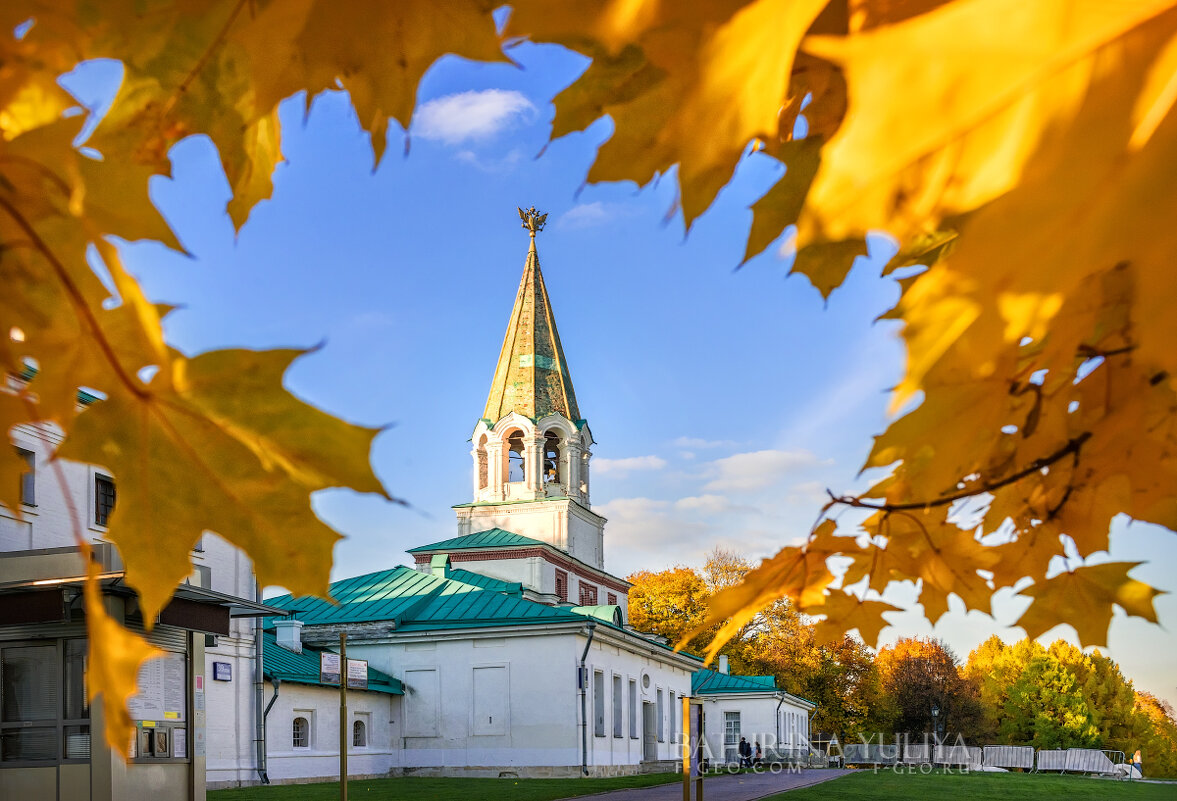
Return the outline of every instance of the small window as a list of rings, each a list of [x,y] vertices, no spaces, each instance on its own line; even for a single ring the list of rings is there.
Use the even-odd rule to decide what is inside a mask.
[[[293,722],[292,737],[292,746],[295,748],[310,748],[309,738],[310,740],[309,723],[305,717],[296,717]]]
[[[613,606],[617,605],[617,595],[614,593],[608,593],[607,598],[607,604]]]
[[[623,681],[620,675],[614,674],[612,678],[612,692],[613,736],[621,739],[624,735],[622,713],[623,715]]]
[[[633,740],[638,738],[637,691],[637,681],[631,678],[628,683],[629,697],[630,736]]]
[[[594,735],[598,737],[605,737],[605,708],[604,703],[605,689],[604,676],[601,671],[595,671],[593,678],[594,712]]]
[[[670,742],[674,743],[678,742],[676,720],[676,693],[673,691],[669,691],[669,726]]]
[[[665,741],[665,736],[663,691],[660,687],[656,692],[657,734],[657,739],[660,743]]]
[[[106,527],[116,502],[116,491],[113,479],[100,475],[95,475],[95,498],[94,519],[95,525]]]
[[[356,719],[353,724],[353,732],[352,743],[353,747],[366,747],[367,745],[365,721]]]
[[[567,572],[560,570],[555,570],[555,583],[556,593],[560,601],[564,602],[568,602],[568,576]]]
[[[582,581],[578,582],[579,588],[579,602],[580,606],[593,606],[597,604],[597,587],[588,584]]]
[[[27,469],[21,474],[20,493],[20,500],[22,504],[29,506],[35,506],[35,456],[33,452],[22,448],[17,448],[18,457],[26,463]]]

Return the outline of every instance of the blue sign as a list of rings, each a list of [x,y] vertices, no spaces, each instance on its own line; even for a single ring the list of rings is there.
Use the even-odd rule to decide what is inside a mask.
[[[219,662],[213,662],[213,679],[216,681],[231,681],[232,677],[232,667],[231,663]]]

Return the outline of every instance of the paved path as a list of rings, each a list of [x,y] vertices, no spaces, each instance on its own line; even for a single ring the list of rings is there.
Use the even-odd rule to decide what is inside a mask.
[[[798,772],[784,771],[776,774],[766,771],[761,774],[722,775],[706,777],[704,787],[705,801],[753,801],[775,794],[816,784],[838,778],[853,771],[839,769],[806,769]],[[667,784],[650,787],[617,790],[579,798],[599,801],[682,801],[682,781]]]

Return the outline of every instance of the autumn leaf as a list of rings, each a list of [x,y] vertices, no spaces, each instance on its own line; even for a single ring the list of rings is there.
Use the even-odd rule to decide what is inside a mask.
[[[815,623],[814,636],[819,642],[830,642],[840,638],[853,629],[857,629],[863,641],[875,648],[882,629],[889,625],[882,617],[883,613],[891,611],[902,611],[899,607],[880,601],[860,599],[851,594],[840,591],[831,591],[824,599],[822,603],[808,607],[804,610],[807,615],[824,617]]]
[[[1032,640],[1059,623],[1068,623],[1076,629],[1082,647],[1105,644],[1108,627],[1111,621],[1113,604],[1120,606],[1126,614],[1157,623],[1153,598],[1161,592],[1141,582],[1128,577],[1129,571],[1141,563],[1113,562],[1090,566],[1083,566],[1023,589],[1020,594],[1033,598],[1031,605],[1015,624],[1023,628]]]
[[[106,741],[115,752],[126,758],[134,727],[127,705],[129,698],[136,694],[139,668],[147,660],[164,654],[140,636],[129,631],[114,620],[107,612],[99,584],[97,565],[91,560],[83,589],[89,647],[89,657],[86,678],[87,701],[92,705],[101,697],[105,729]]]
[[[736,164],[754,139],[778,140],[781,107],[787,97],[796,45],[827,2],[821,0],[767,0],[679,3],[628,2],[624,0],[554,4],[527,0],[513,5],[505,36],[558,43],[593,57],[593,62],[573,87],[557,96],[553,136],[581,128],[606,113],[614,119],[615,133],[600,149],[587,178],[592,182],[630,180],[642,185],[677,164],[681,206],[688,229],[730,179]]]
[[[331,486],[348,486],[358,491],[386,494],[368,468],[368,454],[375,431],[347,424],[299,401],[281,389],[282,375],[299,351],[215,351],[189,359],[178,354],[150,383],[112,389],[108,398],[81,414],[57,455],[100,464],[111,471],[119,485],[119,501],[111,516],[109,538],[117,544],[127,566],[127,580],[139,593],[145,619],[152,619],[191,570],[189,552],[203,531],[213,531],[244,550],[253,561],[259,583],[283,585],[297,595],[325,595],[336,533],[313,515],[308,493]]]
[[[723,623],[705,654],[705,659],[710,660],[730,637],[750,621],[761,608],[776,600],[787,597],[793,598],[802,610],[809,605],[817,605],[823,601],[825,588],[835,579],[826,566],[827,553],[806,551],[802,548],[786,547],[749,572],[740,584],[719,591],[708,600],[708,615],[693,629],[685,634],[676,647],[683,648],[694,635],[715,624]]]

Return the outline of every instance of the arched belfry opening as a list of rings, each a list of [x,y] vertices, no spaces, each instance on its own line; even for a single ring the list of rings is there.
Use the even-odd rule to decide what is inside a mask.
[[[547,431],[544,438],[544,472],[543,479],[545,485],[559,485],[564,484],[566,479],[562,465],[562,459],[563,451],[561,434],[556,431]]]
[[[521,430],[515,429],[506,436],[506,479],[508,483],[524,482],[526,478],[526,460],[524,435]]]

